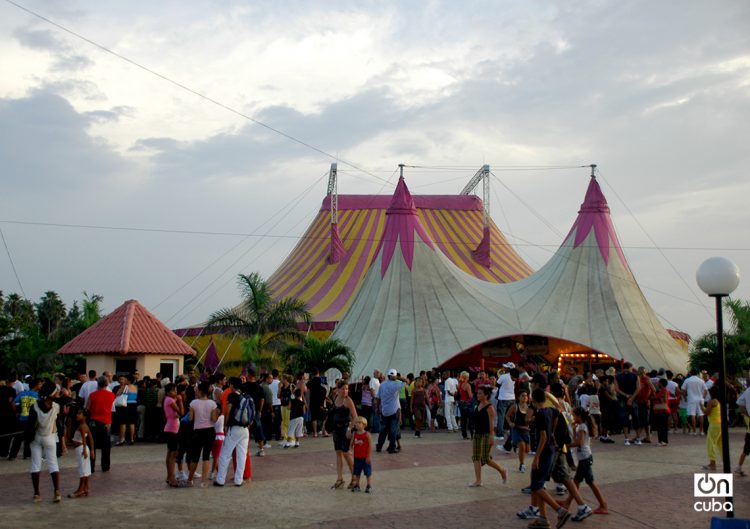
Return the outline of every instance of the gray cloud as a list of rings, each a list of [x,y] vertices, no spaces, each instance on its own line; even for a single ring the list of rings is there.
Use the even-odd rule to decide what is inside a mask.
[[[58,191],[75,191],[83,187],[102,185],[112,176],[127,170],[132,165],[104,143],[89,136],[87,131],[94,118],[77,112],[66,99],[46,90],[39,90],[25,98],[12,100],[8,99],[0,100],[0,157],[4,164],[3,170],[6,177],[5,192],[9,192],[11,188],[30,190],[43,188],[47,193]]]
[[[253,173],[264,174],[257,168],[275,164],[286,163],[290,160],[309,156],[312,152],[306,147],[255,124],[249,123],[237,131],[221,133],[204,140],[193,142],[180,142],[167,138],[143,138],[133,146],[134,150],[153,150],[154,173],[161,178],[200,179],[226,177],[247,177]],[[288,135],[335,155],[359,144],[384,131],[399,129],[407,123],[412,115],[412,111],[398,111],[385,90],[369,90],[348,99],[331,104],[320,113],[306,115],[287,107],[272,107],[261,110],[257,115],[257,119]]]
[[[27,28],[17,28],[12,34],[20,44],[32,49],[58,52],[67,50],[68,46],[64,41],[60,40],[52,30],[43,30]]]

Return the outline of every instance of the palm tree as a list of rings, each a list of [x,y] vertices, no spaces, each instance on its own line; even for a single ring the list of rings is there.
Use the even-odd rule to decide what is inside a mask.
[[[307,336],[302,344],[296,344],[286,347],[281,354],[286,361],[290,371],[294,373],[302,371],[308,372],[316,366],[322,373],[332,368],[337,369],[342,373],[351,371],[354,360],[354,354],[350,348],[338,339],[324,341],[312,336]]]
[[[222,309],[212,314],[205,325],[212,332],[233,332],[244,338],[242,365],[246,366],[264,360],[273,363],[276,353],[291,341],[300,340],[301,334],[297,327],[298,322],[309,323],[311,317],[303,301],[292,298],[274,300],[266,282],[257,272],[247,275],[241,273],[238,277],[238,284],[243,298],[241,303],[235,307]],[[237,362],[231,362],[224,365],[232,365]]]
[[[89,295],[86,291],[83,292],[84,298],[82,304],[82,322],[86,329],[101,319],[101,304],[103,301],[103,296],[98,294]]]
[[[729,309],[729,326],[725,331],[725,340],[726,366],[728,374],[737,374],[749,368],[750,336],[750,302],[729,298],[724,301],[724,308]],[[702,335],[694,340],[690,354],[690,366],[699,370],[704,369],[712,373],[719,371],[719,357],[716,353],[717,349],[716,332],[710,332]]]

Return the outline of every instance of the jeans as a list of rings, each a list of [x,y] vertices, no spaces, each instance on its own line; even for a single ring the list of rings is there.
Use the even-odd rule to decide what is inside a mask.
[[[496,431],[498,436],[503,436],[505,428],[505,417],[508,411],[513,405],[516,402],[513,400],[500,400],[497,404],[497,426]]]
[[[111,443],[109,426],[101,422],[92,420],[89,424],[94,442],[94,447],[101,450],[101,467],[102,471],[106,472],[110,470],[110,463]],[[91,461],[91,472],[94,473],[95,469],[96,456],[94,452],[90,453]]]
[[[380,416],[378,412],[374,412],[372,415],[372,419],[371,432],[374,433],[380,433],[381,429],[380,420]]]
[[[395,414],[381,417],[381,427],[376,447],[376,451],[381,451],[383,444],[387,435],[389,443],[387,449],[390,454],[396,451],[396,439],[399,433],[399,414],[398,410]]]
[[[459,401],[459,408],[461,415],[460,417],[461,431],[463,438],[468,438],[469,432],[473,438],[474,427],[473,424],[473,403],[470,401]]]

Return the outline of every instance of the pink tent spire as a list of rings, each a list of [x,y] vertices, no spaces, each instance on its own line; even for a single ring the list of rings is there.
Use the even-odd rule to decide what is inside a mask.
[[[400,242],[401,252],[408,269],[412,269],[414,251],[415,233],[430,249],[435,249],[418,216],[414,200],[409,191],[402,176],[401,176],[388,209],[386,213],[387,217],[383,235],[376,256],[382,251],[381,272],[381,277],[385,275],[395,251],[397,242]]]
[[[472,253],[474,260],[485,267],[490,268],[492,264],[491,257],[491,248],[490,241],[491,234],[489,226],[485,226],[483,230],[483,237],[476,249]]]
[[[606,266],[608,264],[610,248],[614,247],[624,267],[629,270],[629,268],[610,217],[610,210],[596,178],[592,175],[591,180],[578,216],[566,239],[570,238],[571,234],[575,231],[574,249],[582,244],[593,228],[596,240],[602,257]]]
[[[335,264],[341,261],[344,257],[346,253],[343,243],[340,238],[338,227],[338,224],[332,223],[330,226],[330,251],[327,260],[328,264]]]
[[[218,367],[220,362],[214,342],[212,337],[207,348],[204,360],[204,367],[214,373]]]

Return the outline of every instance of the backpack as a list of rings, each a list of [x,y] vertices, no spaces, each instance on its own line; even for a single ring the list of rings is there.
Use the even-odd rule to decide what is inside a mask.
[[[571,428],[564,414],[559,412],[557,412],[553,428],[553,435],[556,446],[561,449],[564,445],[568,445],[573,442]]]
[[[253,424],[256,412],[253,399],[246,395],[240,393],[239,397],[240,401],[238,406],[233,412],[233,418],[236,423],[241,426],[247,427]]]

